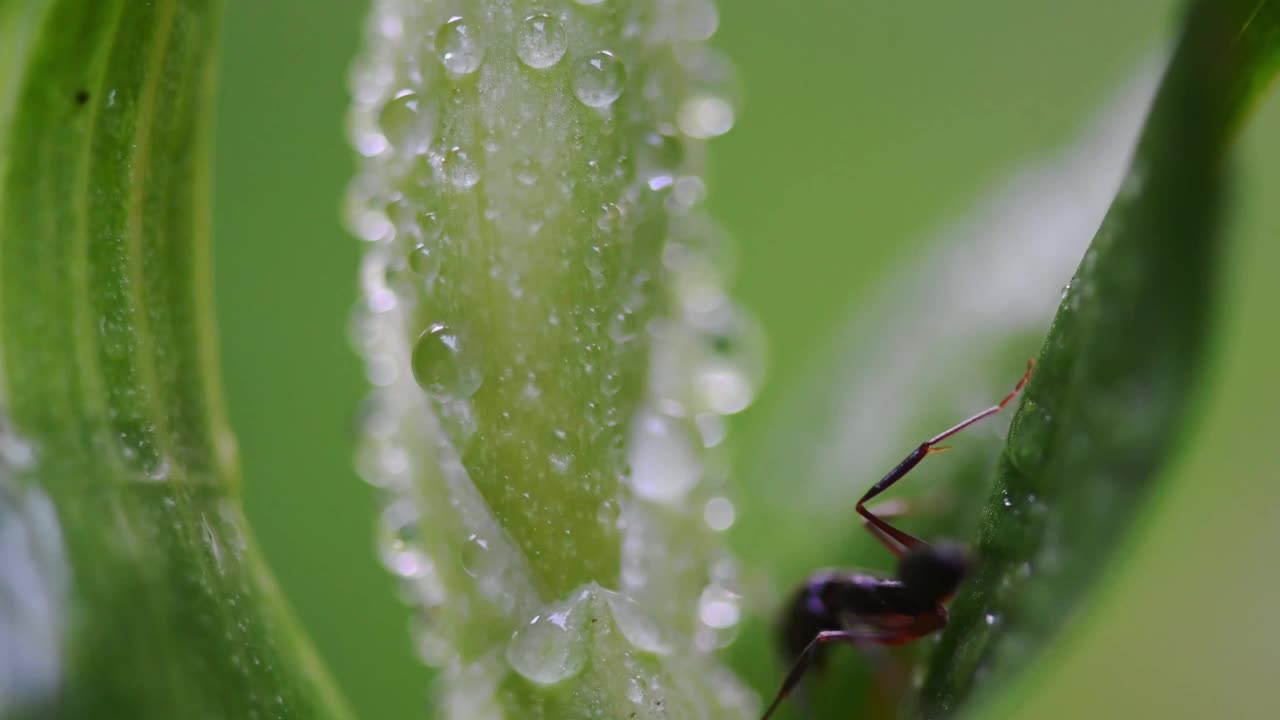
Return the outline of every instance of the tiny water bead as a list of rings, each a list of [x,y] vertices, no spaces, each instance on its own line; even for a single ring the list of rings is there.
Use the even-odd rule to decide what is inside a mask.
[[[480,180],[480,172],[475,162],[466,151],[456,145],[446,150],[439,162],[441,179],[446,183],[459,190],[466,190],[475,186]]]
[[[469,575],[474,578],[480,575],[482,570],[486,563],[489,552],[489,544],[487,540],[473,533],[469,535],[462,549],[461,562],[463,570]]]
[[[410,252],[408,261],[411,270],[419,275],[428,278],[434,278],[440,270],[440,260],[437,252],[427,245],[419,242]]]
[[[485,48],[478,36],[477,31],[459,16],[454,16],[438,29],[435,37],[434,46],[437,57],[447,71],[456,76],[463,76],[475,72],[483,62]]]
[[[437,323],[432,325],[420,335],[414,346],[411,363],[414,376],[420,386],[439,400],[451,400],[469,397],[476,392],[482,382],[482,375],[472,360],[464,351],[464,343],[456,332],[445,324]]]
[[[607,107],[620,97],[626,81],[626,70],[622,62],[612,52],[601,50],[582,58],[575,64],[573,75],[573,90],[576,97],[584,104],[590,107],[601,108]]]
[[[516,54],[525,65],[535,69],[549,68],[557,64],[564,55],[568,45],[567,33],[560,21],[548,14],[543,13],[530,16],[523,21],[517,31],[516,38]]]
[[[390,504],[383,512],[380,525],[381,536],[380,541],[381,554],[384,565],[398,577],[415,577],[427,572],[430,561],[421,551],[422,544],[418,523],[420,516],[411,503],[401,499]]]

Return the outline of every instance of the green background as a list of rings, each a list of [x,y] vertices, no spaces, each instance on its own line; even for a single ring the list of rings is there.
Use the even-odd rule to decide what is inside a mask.
[[[768,442],[769,419],[793,388],[811,382],[800,372],[843,326],[859,296],[1023,162],[1052,152],[1071,138],[1129,73],[1168,41],[1177,22],[1176,4],[1170,1],[1038,3],[1002,0],[923,4],[838,0],[785,4],[769,0],[722,0],[717,44],[735,60],[747,90],[746,107],[732,133],[712,144],[709,202],[740,244],[735,296],[756,312],[770,336],[770,376],[752,409],[732,419],[733,443],[739,450]],[[373,544],[375,496],[351,470],[352,417],[363,392],[362,370],[345,337],[360,247],[340,226],[341,204],[354,159],[344,135],[347,68],[360,44],[364,3],[230,2],[225,31],[216,151],[216,282],[223,368],[232,419],[240,441],[248,512],[283,589],[361,718],[421,718],[428,673],[411,656],[407,612],[395,599],[393,581],[377,564]],[[1280,263],[1280,103],[1272,97],[1247,134],[1216,352],[1186,444],[1169,450],[1176,459],[1167,484],[1085,612],[1035,670],[1037,691],[1013,695],[1027,717],[1133,714],[1174,717],[1266,717],[1279,709],[1266,684],[1280,660],[1279,625],[1270,617],[1280,592],[1274,549],[1280,546],[1280,497],[1273,434],[1280,426],[1280,383],[1275,379],[1279,293],[1271,277]],[[743,542],[738,555],[750,564],[751,546]]]

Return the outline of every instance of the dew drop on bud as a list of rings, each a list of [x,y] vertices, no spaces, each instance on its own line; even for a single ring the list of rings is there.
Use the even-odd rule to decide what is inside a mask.
[[[613,103],[622,93],[626,78],[625,65],[610,51],[598,51],[578,60],[574,68],[573,79],[573,90],[577,98],[587,106],[598,108],[606,107]]]
[[[458,333],[442,323],[432,325],[420,335],[414,346],[411,363],[414,376],[420,386],[439,400],[450,400],[469,397],[478,389],[482,381],[482,376],[474,361],[465,351],[464,344]]]
[[[421,97],[410,91],[404,91],[386,102],[379,115],[379,125],[383,135],[389,144],[398,150],[413,153],[423,152],[430,140],[430,129],[421,107]]]
[[[561,22],[549,14],[542,13],[526,17],[516,32],[516,54],[525,65],[535,69],[546,69],[558,63],[565,53],[568,45],[567,34]]]
[[[474,28],[469,25],[458,15],[449,19],[436,33],[434,46],[438,59],[448,72],[456,76],[468,75],[479,68],[483,60],[485,49]]]
[[[735,114],[732,106],[723,98],[707,95],[696,95],[682,102],[677,113],[677,123],[682,133],[689,137],[697,139],[707,139],[722,135],[731,129],[735,120]]]
[[[467,152],[459,147],[453,146],[446,151],[440,163],[440,170],[443,181],[459,190],[466,190],[475,186],[480,181],[480,173],[476,164]]]

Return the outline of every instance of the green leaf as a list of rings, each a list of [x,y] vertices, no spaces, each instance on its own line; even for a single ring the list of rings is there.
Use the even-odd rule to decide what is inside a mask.
[[[415,635],[424,661],[443,669],[435,699],[441,717],[625,718],[750,717],[754,700],[716,662],[711,653],[726,641],[738,616],[733,565],[713,528],[728,502],[716,496],[724,475],[717,452],[724,418],[747,404],[760,370],[755,327],[723,292],[723,240],[702,206],[703,139],[723,133],[733,121],[731,67],[702,42],[716,27],[711,3],[644,0],[565,4],[546,14],[537,3],[385,1],[375,5],[364,55],[354,71],[353,142],[366,161],[352,188],[351,227],[368,243],[354,333],[374,385],[364,426],[361,468],[367,480],[385,489],[383,555],[422,622]]]
[[[1003,395],[1051,319],[1067,282],[1120,183],[1165,62],[1154,58],[1130,72],[1067,146],[1015,168],[964,215],[948,221],[927,244],[931,251],[889,274],[855,302],[838,338],[802,372],[772,380],[785,386],[786,405],[774,413],[741,469],[740,519],[733,530],[741,555],[773,575],[773,593],[760,592],[759,623],[750,624],[732,650],[735,665],[761,693],[773,692],[787,667],[778,655],[776,637],[784,590],[795,587],[817,568],[839,566],[893,573],[893,559],[854,518],[853,505],[866,489],[921,441]],[[915,510],[901,522],[912,532],[927,538],[972,538],[1011,411],[964,434],[951,453],[914,471],[889,500],[910,500]],[[837,715],[861,706],[876,688],[870,665],[858,652],[832,652],[835,666],[811,682],[807,694],[817,716]],[[802,717],[796,708],[783,706],[783,716]],[[927,643],[917,643],[907,651],[927,652]]]
[[[214,57],[222,4],[219,0],[102,1],[48,0],[0,5],[0,380],[5,408],[0,433],[0,717],[250,718],[284,716],[337,718],[346,715],[283,604],[248,530],[238,504],[236,447],[224,417],[214,348],[209,257],[209,171]]]
[[[1165,461],[1178,447],[1208,343],[1223,233],[1222,219],[1231,144],[1238,128],[1280,62],[1280,3],[1263,0],[1195,2],[1148,119],[1128,176],[1069,287],[1043,347],[1038,368],[1018,410],[986,512],[973,576],[952,606],[952,619],[933,655],[915,713],[923,718],[949,715],[965,707],[972,695],[1013,677],[1068,620],[1149,497]]]

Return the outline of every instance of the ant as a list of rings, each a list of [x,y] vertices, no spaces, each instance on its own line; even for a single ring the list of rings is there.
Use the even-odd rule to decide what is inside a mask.
[[[895,578],[838,570],[825,570],[814,573],[794,595],[786,613],[780,637],[787,657],[795,661],[761,720],[768,720],[823,651],[823,646],[837,641],[858,646],[900,645],[936,632],[947,624],[947,604],[967,574],[970,562],[964,548],[950,544],[931,545],[891,525],[864,505],[904,477],[927,456],[950,448],[938,444],[1003,409],[1021,391],[1031,377],[1034,361],[1029,360],[1024,375],[1004,399],[920,444],[863,495],[855,507],[867,530],[899,560]]]

